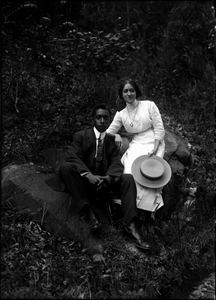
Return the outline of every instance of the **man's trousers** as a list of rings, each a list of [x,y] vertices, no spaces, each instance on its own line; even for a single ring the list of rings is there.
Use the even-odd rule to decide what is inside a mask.
[[[66,162],[61,165],[59,170],[61,179],[64,183],[68,192],[72,195],[72,200],[78,209],[81,210],[87,204],[91,205],[91,202],[94,201],[97,196],[96,190],[94,186],[90,184],[85,176],[81,176],[72,165],[70,162]],[[119,179],[110,185],[109,189],[114,193],[117,198],[121,199],[121,205],[124,224],[127,225],[132,221],[134,217],[137,217],[136,194],[137,193],[134,179],[131,174],[123,174]],[[107,190],[104,190],[104,199],[107,199],[108,195]],[[102,197],[97,201],[103,201]],[[103,190],[100,194],[102,195]]]

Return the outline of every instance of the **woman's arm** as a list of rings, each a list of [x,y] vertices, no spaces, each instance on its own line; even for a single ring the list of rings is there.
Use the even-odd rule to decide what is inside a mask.
[[[158,139],[155,139],[154,145],[154,149],[150,152],[147,154],[150,156],[154,155],[152,154],[156,155],[160,142]]]
[[[116,133],[115,134],[113,133],[109,133],[108,131],[108,134],[115,137],[115,143],[119,149],[120,148],[121,148],[123,144],[123,141],[120,135]]]
[[[155,139],[160,141],[161,143],[163,140],[165,135],[165,131],[161,115],[159,110],[155,103],[152,101],[151,101],[150,111],[150,115],[152,122],[153,127],[155,135]]]
[[[154,154],[156,155],[158,148],[160,144],[163,140],[164,139],[165,131],[163,123],[160,112],[158,108],[154,102],[151,102],[150,115],[152,122],[155,134],[155,138],[154,147],[152,151],[148,154],[150,156]]]
[[[117,133],[120,129],[122,126],[122,122],[120,114],[120,112],[116,112],[116,113],[113,120],[110,125],[106,131],[109,134],[115,137],[115,142],[118,147],[118,148],[122,147],[123,142],[121,136]]]

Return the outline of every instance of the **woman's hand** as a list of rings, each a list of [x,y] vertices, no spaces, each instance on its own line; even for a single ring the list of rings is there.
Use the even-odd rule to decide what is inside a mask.
[[[153,155],[156,155],[160,142],[160,141],[156,139],[154,145],[154,149],[148,153],[148,155],[149,157]]]
[[[123,146],[123,141],[120,135],[119,134],[115,134],[115,143],[119,149]]]

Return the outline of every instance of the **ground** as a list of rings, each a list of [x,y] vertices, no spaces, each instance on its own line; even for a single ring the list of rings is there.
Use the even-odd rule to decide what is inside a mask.
[[[188,298],[189,299],[215,299],[215,272],[213,272],[213,273],[195,288],[193,292],[192,292]]]

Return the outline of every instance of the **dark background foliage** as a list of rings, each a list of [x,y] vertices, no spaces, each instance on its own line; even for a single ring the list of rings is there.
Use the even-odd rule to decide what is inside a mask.
[[[143,97],[155,101],[162,111],[188,126],[194,126],[197,135],[204,133],[202,146],[205,153],[207,149],[212,148],[212,138],[214,122],[214,83],[215,79],[214,62],[215,22],[213,1],[83,1],[2,1],[2,124],[4,137],[2,162],[4,166],[12,160],[39,160],[43,149],[50,146],[57,146],[69,142],[74,131],[89,125],[89,111],[95,103],[102,101],[110,104],[114,113],[116,106],[118,80],[123,77],[135,77],[143,89]]]
[[[140,261],[135,259],[132,263],[126,252],[122,254],[114,242],[108,245],[107,265],[100,264],[99,269],[90,263],[86,272],[86,263],[90,261],[78,248],[75,256],[84,262],[80,263],[76,258],[65,272],[61,262],[67,264],[71,255],[69,242],[54,242],[56,238],[29,228],[38,226],[13,210],[7,202],[2,204],[4,259],[3,271],[5,279],[2,284],[5,297],[18,296],[39,297],[84,297],[89,294],[89,281],[102,286],[95,288],[95,297],[106,298],[106,294],[117,298],[123,290],[125,298],[153,298],[159,295],[173,297],[184,285],[184,278],[188,278],[193,269],[197,276],[209,268],[208,256],[212,247],[212,200],[215,194],[215,123],[214,117],[215,107],[215,11],[214,1],[38,1],[2,1],[1,2],[2,65],[1,124],[2,153],[1,158],[2,167],[12,163],[32,162],[42,164],[46,163],[43,151],[49,147],[60,148],[70,144],[74,131],[91,126],[91,109],[97,102],[105,102],[111,106],[113,114],[124,105],[117,97],[118,82],[123,77],[131,77],[137,80],[143,92],[142,99],[154,100],[161,112],[165,124],[184,138],[188,144],[193,156],[193,166],[188,175],[192,186],[180,187],[186,195],[186,189],[197,187],[195,218],[195,226],[186,225],[185,215],[181,222],[170,220],[161,224],[157,242],[160,247],[166,246],[159,256],[146,261],[147,271],[141,269]],[[65,253],[65,258],[57,254],[51,261],[56,266],[50,266],[45,260],[45,266],[41,266],[42,256],[38,256],[37,247],[44,249],[44,243],[56,243],[56,253]],[[48,290],[46,269],[49,268],[53,283],[59,280],[59,272],[65,276],[65,282],[59,282],[57,288]],[[77,273],[81,266],[86,285],[82,291]],[[111,281],[103,286],[106,276],[111,279],[118,278],[118,287],[114,289]],[[37,276],[26,283],[21,282],[26,267],[26,276]],[[31,248],[28,261],[22,257],[27,246]],[[42,255],[53,257],[53,247],[47,249]],[[124,291],[130,277],[136,276],[137,282],[130,281],[131,287]],[[19,265],[25,263],[20,274],[14,272]],[[34,293],[31,287],[20,289],[16,287],[29,284],[34,287]],[[36,237],[33,245],[29,242],[33,231]],[[66,281],[70,282],[68,291],[64,286]],[[143,281],[149,283],[143,292]],[[77,278],[76,283],[71,283],[72,278]],[[122,267],[122,255],[126,263]],[[11,287],[10,277],[14,279]],[[23,238],[27,242],[23,247]],[[29,264],[33,271],[29,273]],[[161,236],[166,237],[161,242]]]

